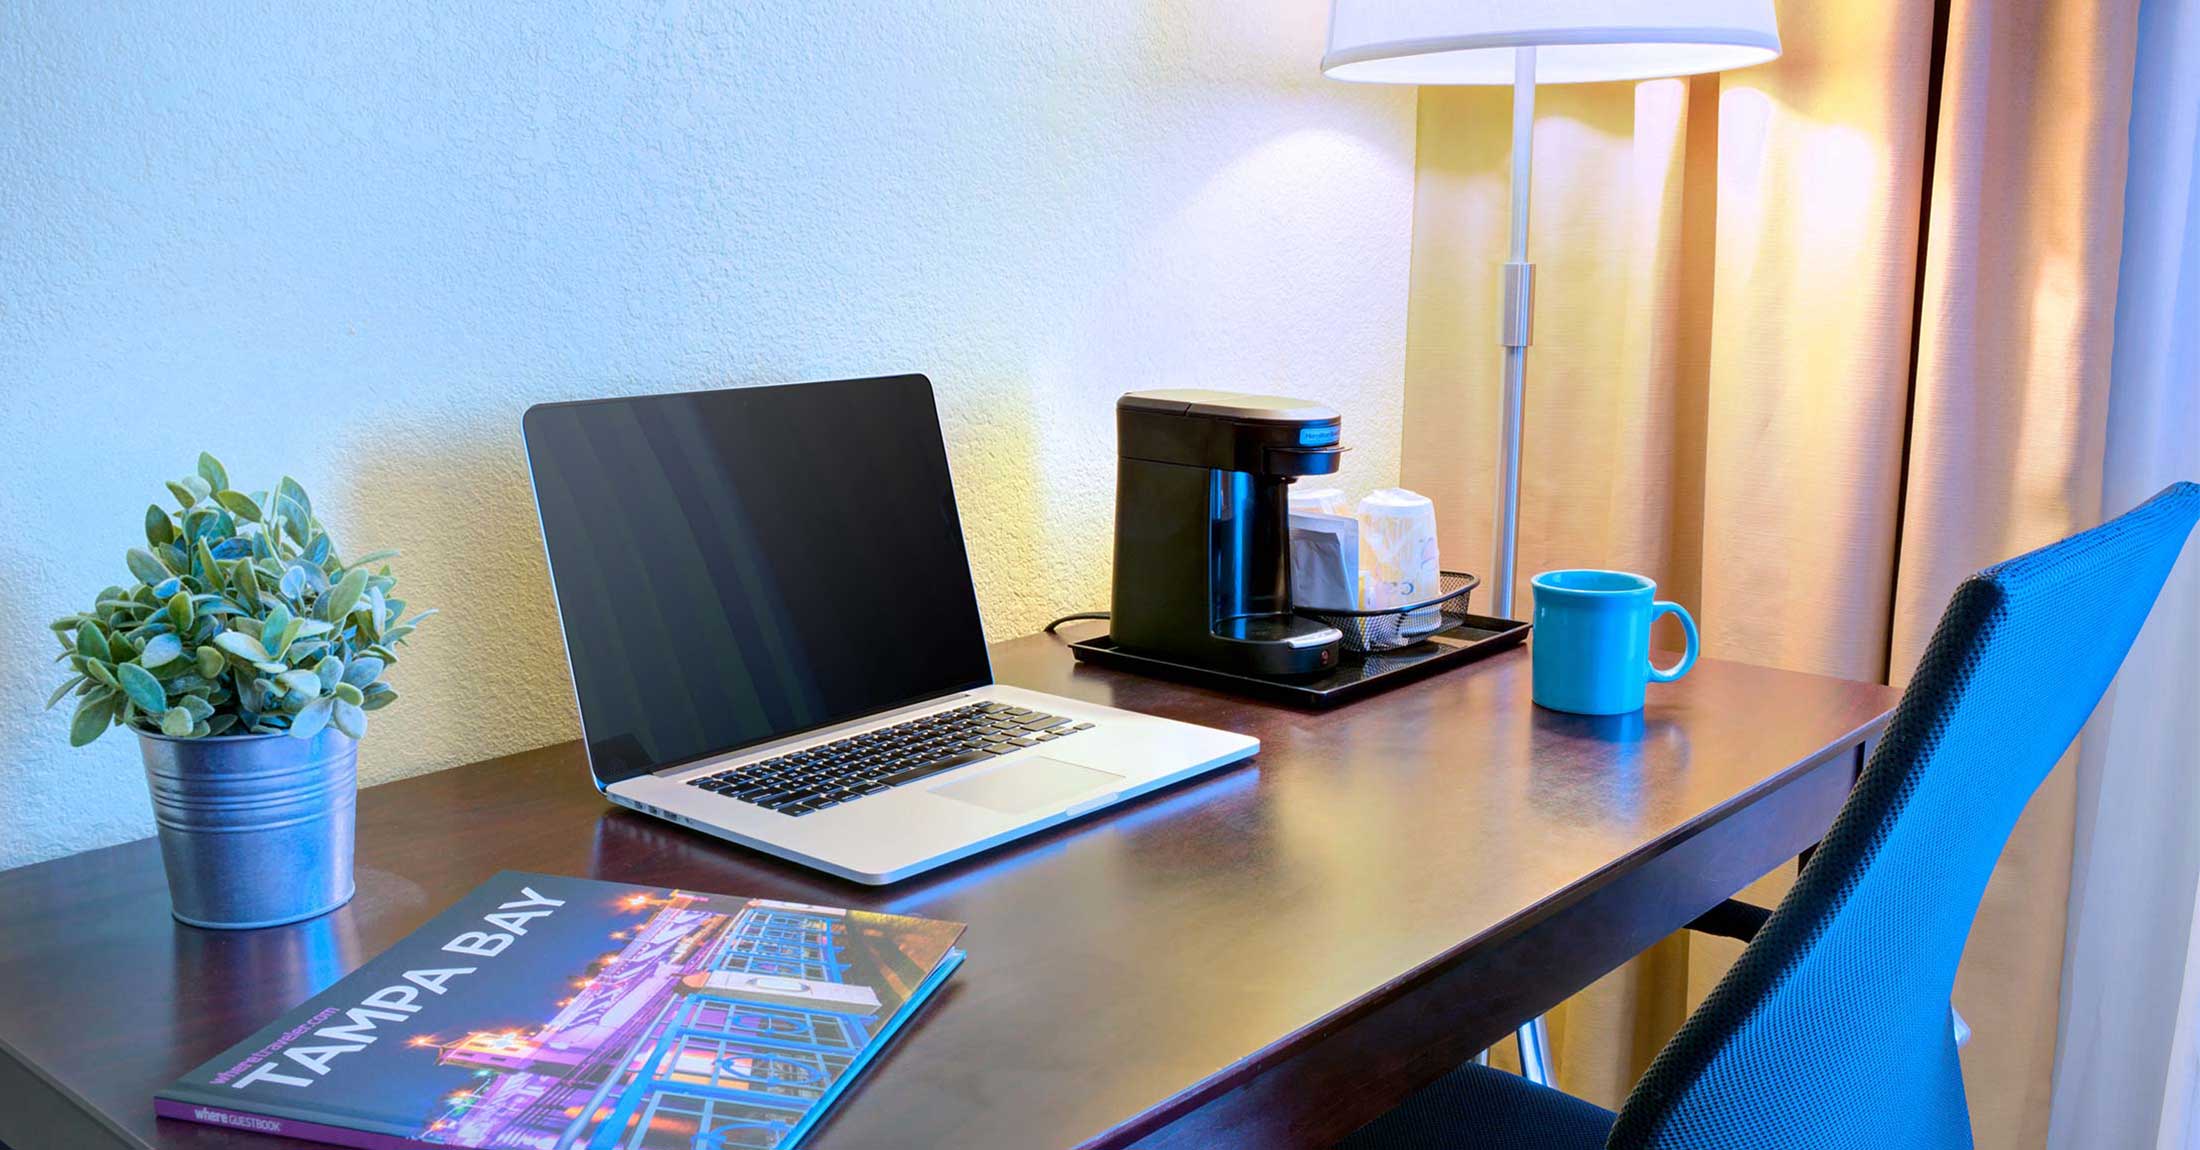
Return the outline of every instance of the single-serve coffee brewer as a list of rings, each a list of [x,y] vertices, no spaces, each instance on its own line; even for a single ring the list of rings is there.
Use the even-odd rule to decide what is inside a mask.
[[[1292,614],[1288,487],[1297,477],[1333,474],[1341,456],[1339,413],[1325,406],[1293,398],[1197,389],[1167,389],[1127,393],[1117,401],[1118,471],[1110,636],[1127,653],[1238,675],[1294,678],[1337,668],[1342,635],[1333,627]]]

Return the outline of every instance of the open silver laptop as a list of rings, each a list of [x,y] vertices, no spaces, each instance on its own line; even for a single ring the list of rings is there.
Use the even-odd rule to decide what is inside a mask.
[[[613,802],[862,883],[889,883],[1256,753],[1257,739],[993,682],[930,381],[903,376],[537,405],[524,413],[524,439],[595,785]]]

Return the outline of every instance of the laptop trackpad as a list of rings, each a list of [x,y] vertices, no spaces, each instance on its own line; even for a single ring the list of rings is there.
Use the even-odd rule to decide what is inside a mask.
[[[1123,776],[1054,759],[1035,757],[1004,765],[974,777],[955,780],[930,789],[930,793],[1012,815],[1055,804],[1075,796],[1095,792],[1123,781]]]

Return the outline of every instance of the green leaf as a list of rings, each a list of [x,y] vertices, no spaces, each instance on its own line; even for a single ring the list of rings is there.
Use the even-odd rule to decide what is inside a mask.
[[[371,655],[361,655],[356,657],[344,668],[342,678],[344,682],[363,689],[380,677],[385,668],[384,661]]]
[[[348,681],[348,669],[342,659],[333,654],[320,659],[314,668],[323,692],[333,689],[339,682]]]
[[[231,630],[215,635],[212,643],[226,654],[248,663],[257,664],[269,660],[269,654],[257,640],[239,631]]]
[[[146,644],[139,656],[139,662],[146,668],[158,667],[179,659],[182,654],[182,642],[175,634],[163,634],[152,637]]]
[[[246,557],[235,560],[229,570],[228,579],[231,596],[247,613],[258,612],[261,603],[259,590],[251,560]]]
[[[320,676],[311,669],[299,668],[278,673],[275,682],[287,693],[305,695],[309,697],[319,696],[322,686]]]
[[[214,497],[218,504],[238,519],[256,524],[262,521],[262,512],[260,506],[248,495],[232,490],[217,491]]]
[[[343,702],[358,705],[364,701],[364,694],[360,688],[349,683],[339,682],[333,690],[334,697]]]
[[[97,660],[81,660],[81,665],[85,673],[94,681],[111,688],[119,685],[111,665]]]
[[[372,564],[401,556],[400,551],[392,549],[384,549],[370,552],[350,562],[347,566],[354,567],[366,567]]]
[[[174,737],[185,737],[189,736],[195,724],[190,712],[181,706],[168,709],[161,717],[160,728],[164,734]]]
[[[207,592],[218,594],[224,589],[224,572],[203,537],[195,541],[195,570],[203,588]]]
[[[112,660],[112,654],[110,645],[105,634],[97,624],[86,622],[77,627],[74,650],[78,654],[91,659],[102,660]]]
[[[310,738],[320,733],[333,717],[336,701],[330,697],[319,697],[306,704],[291,721],[290,734],[298,738]]]
[[[281,535],[292,545],[291,550],[295,551],[296,546],[303,544],[306,530],[311,518],[296,505],[287,499],[279,498],[277,504],[280,513]]]
[[[340,731],[354,740],[361,739],[365,736],[368,720],[363,708],[352,702],[337,699],[333,701],[331,723]]]
[[[362,709],[370,712],[381,708],[396,699],[398,695],[395,689],[384,683],[376,682],[363,689],[364,701],[361,705]]]
[[[197,501],[190,488],[180,481],[170,480],[165,484],[181,508],[188,509]]]
[[[230,485],[224,466],[209,453],[202,451],[197,462],[197,473],[209,486],[212,491],[217,492],[224,490]]]
[[[83,746],[95,740],[112,725],[118,705],[118,697],[109,691],[97,691],[83,696],[72,718],[70,732],[70,746]]]
[[[214,714],[214,706],[207,699],[195,694],[187,694],[180,697],[177,702],[180,707],[190,714],[194,722],[208,722]]]
[[[211,716],[206,720],[210,734],[219,735],[229,730],[238,723],[239,717],[232,713],[219,713]]]
[[[177,537],[175,526],[165,511],[156,504],[149,504],[145,516],[145,534],[150,545],[157,547],[172,543]]]
[[[280,481],[276,490],[278,498],[287,499],[296,504],[301,513],[301,518],[309,518],[312,513],[312,506],[309,498],[301,486],[292,478],[285,476]]]
[[[346,573],[317,604],[317,613],[321,619],[339,623],[355,608],[367,584],[368,574],[364,569],[355,567]]]
[[[180,642],[179,655],[155,667],[144,662],[144,655],[141,653],[138,659],[139,664],[152,670],[156,677],[166,684],[171,694],[176,693],[184,688],[174,685],[180,682],[195,682],[200,680],[193,672],[193,663],[191,659],[180,656]]]
[[[120,685],[131,701],[148,714],[160,714],[167,709],[166,691],[159,680],[147,669],[135,663],[124,663],[116,666],[116,676]]]
[[[45,705],[45,709],[50,709],[73,690],[87,681],[87,676],[80,674],[71,677],[62,683],[49,697]]]
[[[276,607],[263,622],[260,642],[268,652],[271,660],[281,661],[298,633],[303,620],[292,616],[279,602]],[[281,612],[279,620],[276,613]]]
[[[324,594],[331,589],[330,579],[320,566],[303,558],[293,561],[285,573],[286,581],[294,574],[304,588],[317,595]]]
[[[143,549],[133,548],[126,551],[126,564],[131,572],[141,583],[149,586],[157,584],[168,578],[171,573],[151,552]]]
[[[194,620],[194,610],[190,594],[180,589],[165,605],[170,621],[180,630],[189,630]]]
[[[225,667],[225,662],[220,648],[211,644],[197,647],[194,653],[196,669],[201,676],[211,680],[217,678]]]

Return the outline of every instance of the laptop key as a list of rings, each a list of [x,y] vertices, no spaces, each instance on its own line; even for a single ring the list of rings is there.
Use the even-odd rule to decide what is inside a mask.
[[[966,750],[956,754],[931,761],[887,776],[878,781],[888,786],[899,786],[938,773],[975,762],[989,759],[989,755],[983,751]]]
[[[1037,745],[1038,740],[1028,737],[1019,737],[1010,741],[1012,746],[1018,748],[1028,747]]]
[[[776,808],[778,813],[794,817],[798,817],[813,812],[815,808],[799,804],[787,804]]]
[[[1039,716],[1024,723],[1023,728],[1028,731],[1036,731],[1043,730],[1071,722],[1066,717],[1054,716]]]

